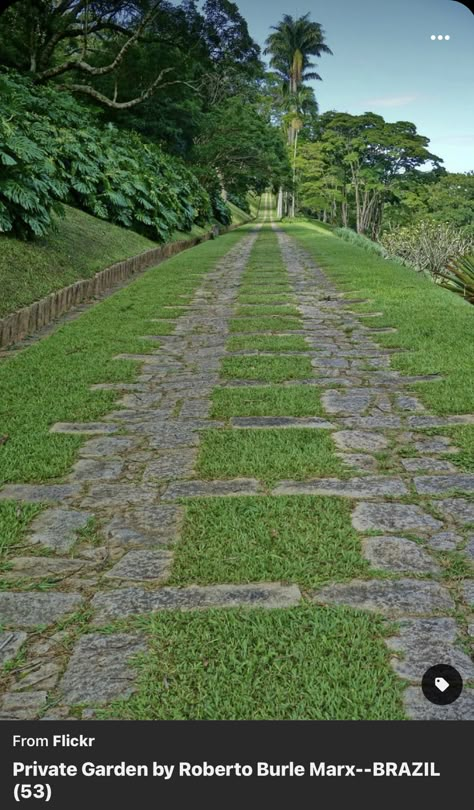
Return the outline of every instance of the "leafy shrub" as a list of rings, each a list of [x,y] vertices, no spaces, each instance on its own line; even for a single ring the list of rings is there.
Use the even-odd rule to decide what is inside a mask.
[[[461,231],[446,223],[441,223],[430,219],[410,225],[399,227],[382,235],[381,242],[388,254],[399,256],[420,271],[428,272],[435,277],[444,271],[449,263],[470,252],[474,246],[473,239]]]
[[[219,192],[211,193],[211,201],[213,213],[216,220],[221,223],[225,225],[229,225],[232,220],[232,215],[229,207],[222,198]]]
[[[474,255],[461,257],[449,264],[445,272],[439,274],[439,281],[440,285],[456,293],[466,299],[469,303],[474,304]]]
[[[57,201],[62,199],[96,216],[133,229],[153,239],[166,240],[174,230],[189,231],[194,224],[203,225],[211,219],[212,211],[209,195],[191,172],[180,160],[164,154],[160,148],[130,131],[122,131],[111,125],[99,126],[92,112],[69,96],[50,87],[34,87],[29,80],[14,73],[8,73],[0,77],[0,227],[21,236],[42,235],[51,224],[51,214],[58,211]],[[225,218],[228,210],[224,203],[221,208],[215,201],[219,215]]]
[[[354,245],[362,248],[367,251],[372,252],[387,258],[389,253],[377,242],[372,241],[371,239],[348,228],[341,227],[333,230],[334,234]]]
[[[229,193],[228,198],[229,202],[233,203],[235,205],[241,210],[250,215],[251,213],[250,205],[248,199],[244,196],[233,193]]]

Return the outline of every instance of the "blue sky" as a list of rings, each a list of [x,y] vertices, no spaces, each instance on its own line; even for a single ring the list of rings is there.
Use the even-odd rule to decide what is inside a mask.
[[[251,34],[262,46],[271,26],[279,21],[285,12],[297,17],[307,12],[325,29],[327,42],[334,56],[324,55],[318,62],[318,72],[324,81],[313,82],[321,112],[331,109],[357,114],[370,110],[382,115],[387,121],[407,120],[415,123],[419,132],[430,138],[430,150],[444,159],[444,165],[450,171],[474,171],[474,16],[467,7],[453,0],[290,0],[234,0],[248,23]],[[449,41],[430,40],[433,35],[450,35]]]

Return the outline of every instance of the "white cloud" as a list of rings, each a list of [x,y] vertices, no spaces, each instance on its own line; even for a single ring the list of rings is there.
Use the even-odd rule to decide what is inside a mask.
[[[404,106],[413,102],[417,99],[417,95],[408,95],[404,96],[390,96],[378,98],[374,98],[366,100],[362,103],[372,106],[389,107],[399,107]]]

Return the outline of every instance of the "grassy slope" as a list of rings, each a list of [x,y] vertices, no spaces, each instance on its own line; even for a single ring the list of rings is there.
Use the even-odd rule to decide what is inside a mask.
[[[9,236],[0,236],[0,317],[80,279],[90,277],[96,272],[115,262],[155,247],[155,243],[134,232],[95,218],[81,211],[67,207],[65,219],[59,221],[57,231],[33,242],[25,242]]]
[[[129,229],[122,228],[66,205],[66,217],[58,221],[57,231],[33,242],[27,242],[5,235],[0,235],[0,318],[49,294],[80,279],[89,278],[97,272],[116,262],[153,248],[158,244]],[[194,226],[190,232],[174,231],[170,241],[177,241],[204,234],[209,229]],[[241,224],[249,221],[250,217],[232,204],[232,224]]]

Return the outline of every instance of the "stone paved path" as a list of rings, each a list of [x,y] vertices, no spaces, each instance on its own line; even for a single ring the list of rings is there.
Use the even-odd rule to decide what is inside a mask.
[[[49,556],[15,556],[4,579],[56,577],[58,587],[45,591],[0,591],[0,664],[12,659],[21,648],[26,649],[26,663],[12,672],[0,711],[0,718],[67,717],[75,704],[92,706],[133,692],[133,671],[127,660],[147,648],[145,638],[137,633],[100,634],[100,627],[116,619],[163,609],[196,609],[243,605],[268,608],[296,606],[304,597],[316,604],[342,604],[380,613],[400,622],[400,634],[387,640],[395,672],[406,680],[405,705],[409,718],[474,718],[474,690],[466,688],[458,701],[449,707],[435,707],[425,701],[417,685],[423,672],[433,663],[453,663],[468,683],[474,685],[474,667],[467,650],[474,631],[474,580],[447,580],[441,576],[439,555],[456,549],[471,564],[474,557],[474,534],[468,528],[474,521],[474,474],[460,473],[445,454],[457,452],[447,439],[422,432],[432,426],[474,423],[474,415],[432,417],[407,387],[416,380],[435,385],[434,377],[404,377],[390,366],[392,351],[376,344],[380,330],[371,326],[370,313],[357,317],[350,309],[360,298],[343,296],[286,233],[275,230],[303,320],[303,329],[284,333],[304,335],[315,374],[302,383],[321,387],[325,418],[274,417],[234,418],[231,423],[235,428],[307,427],[330,432],[336,452],[352,472],[350,478],[277,482],[272,495],[322,494],[353,499],[352,525],[361,533],[362,554],[382,577],[331,584],[303,595],[296,584],[263,583],[176,587],[166,585],[173,561],[173,544],[179,536],[185,508],[177,499],[207,496],[259,495],[264,489],[259,480],[198,481],[194,472],[201,430],[224,425],[209,418],[211,391],[217,386],[255,385],[249,380],[224,382],[218,377],[241,279],[259,228],[241,240],[203,280],[190,307],[184,308],[173,335],[159,338],[160,348],[152,354],[119,356],[143,362],[135,383],[95,386],[120,391],[116,409],[96,424],[54,424],[52,431],[87,435],[71,474],[63,484],[5,486],[0,498],[47,502],[51,505],[32,522],[27,541],[50,551]],[[63,649],[64,629],[46,638],[31,632],[38,624],[50,626],[74,614],[89,616],[96,631],[80,638],[73,650]],[[93,518],[99,523],[103,542],[92,546],[81,533]],[[408,446],[418,454],[408,459],[399,451]],[[82,717],[93,716],[93,709],[86,709]]]

